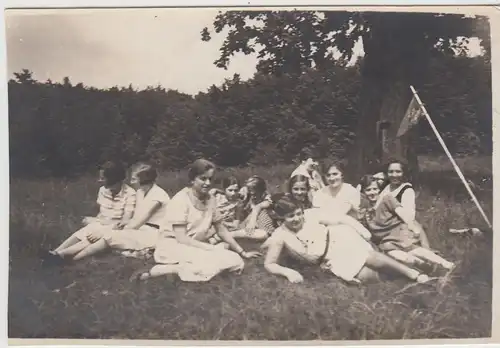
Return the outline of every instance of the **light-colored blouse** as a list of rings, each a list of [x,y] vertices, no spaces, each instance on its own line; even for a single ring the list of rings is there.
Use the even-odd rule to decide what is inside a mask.
[[[329,185],[313,194],[313,199],[312,203],[313,207],[324,209],[340,214],[347,214],[358,210],[359,208],[361,197],[359,192],[351,185],[343,182],[342,185],[336,196],[332,196]]]
[[[137,190],[137,199],[135,211],[134,216],[143,216],[144,210],[149,208],[154,201],[160,203],[160,207],[154,211],[146,223],[153,224],[159,226],[163,223],[170,198],[166,191],[154,183],[153,186],[146,193],[144,190],[140,189]]]
[[[191,188],[187,187],[180,191],[170,200],[163,224],[161,226],[161,237],[175,237],[173,229],[173,225],[186,225],[187,229],[187,236],[193,238],[199,235],[207,234],[212,224],[213,218],[216,212],[216,200],[214,196],[210,195],[208,199],[204,203],[196,202],[197,198],[194,197],[191,192]]]

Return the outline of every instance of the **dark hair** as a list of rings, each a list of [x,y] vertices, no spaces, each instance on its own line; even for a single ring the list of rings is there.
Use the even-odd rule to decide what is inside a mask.
[[[205,159],[198,159],[188,166],[188,178],[191,182],[192,181],[198,176],[203,174],[209,170],[211,169],[215,169],[216,167],[214,163]]]
[[[409,174],[407,169],[408,167],[407,163],[405,160],[396,158],[390,158],[386,163],[384,173],[388,173],[389,166],[393,164],[400,164],[403,174],[403,180],[409,180]]]
[[[257,197],[255,197],[259,200],[262,200],[267,190],[267,186],[265,180],[262,178],[258,176],[253,176],[246,180],[246,186],[252,186],[254,189],[256,193]]]
[[[283,220],[286,215],[293,212],[298,209],[301,209],[301,207],[293,198],[286,194],[282,193],[279,193],[272,196],[271,198],[273,202],[272,207],[274,218],[279,220]]]
[[[300,162],[307,160],[309,158],[313,158],[314,156],[314,151],[311,149],[307,147],[304,147],[299,153],[297,157]]]
[[[156,181],[158,174],[156,169],[151,163],[143,162],[139,162],[134,165],[133,165],[131,169],[131,173],[136,175],[139,180],[139,184],[142,185],[146,185],[154,183]]]
[[[241,187],[241,185],[239,179],[234,176],[230,176],[222,179],[222,181],[221,185],[224,190],[229,187],[233,185],[238,185],[236,186]]]
[[[301,182],[305,182],[307,191],[310,192],[311,188],[310,185],[309,178],[303,175],[299,174],[292,176],[288,181],[287,188],[287,190],[288,194],[293,197],[292,189],[295,183]],[[304,208],[308,208],[312,207],[312,203],[310,202],[309,195],[306,196],[306,200],[303,204],[302,202],[301,205],[304,204]]]
[[[374,178],[373,175],[365,175],[361,178],[360,182],[361,192],[362,194],[364,190],[373,183],[375,182],[379,188],[380,189],[381,189],[380,185],[378,183],[377,179]]]
[[[333,167],[337,168],[342,174],[345,174],[345,166],[343,162],[339,161],[331,161],[326,163],[325,162],[324,170],[325,168],[324,172],[326,173]]]
[[[341,173],[343,178],[345,175],[345,166],[343,162],[336,160],[335,161],[331,161],[324,164],[322,172],[323,174],[323,179],[326,183],[327,181],[327,175],[330,169],[333,167],[337,168]]]
[[[99,169],[102,170],[102,174],[104,179],[104,186],[111,186],[124,181],[126,177],[126,171],[125,167],[121,163],[113,161],[106,161]]]

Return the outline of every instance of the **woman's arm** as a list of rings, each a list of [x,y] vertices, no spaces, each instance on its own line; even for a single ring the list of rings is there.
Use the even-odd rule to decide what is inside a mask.
[[[158,210],[161,206],[161,202],[156,201],[154,202],[150,202],[149,206],[145,209],[141,215],[134,215],[132,219],[125,227],[125,228],[130,229],[137,229],[139,228],[146,223],[156,210]]]
[[[394,209],[394,210],[396,214],[404,223],[408,225],[409,229],[415,233],[416,235],[420,235],[421,233],[421,229],[419,229],[417,225],[411,215],[412,214],[409,214],[407,210],[400,206]]]
[[[371,239],[371,234],[368,229],[367,229],[358,221],[352,217],[347,215],[338,215],[340,216],[332,217],[322,216],[319,222],[324,225],[333,225],[344,224],[349,226],[356,230],[357,233],[361,235],[364,239],[369,240]]]
[[[183,244],[209,251],[214,250],[215,250],[215,246],[211,245],[212,244],[202,242],[194,239],[187,236],[187,225],[181,225],[176,224],[172,225],[176,240],[181,244]]]
[[[123,216],[121,220],[121,225],[126,225],[132,218],[134,214],[136,203],[136,195],[135,191],[131,193],[130,193],[128,197],[126,199]]]
[[[253,251],[247,252],[245,251],[234,238],[232,234],[228,230],[222,223],[219,222],[214,224],[215,230],[216,228],[217,233],[222,240],[224,242],[228,243],[231,249],[240,255],[245,258],[249,258],[256,257],[262,255],[258,252]]]
[[[407,211],[407,215],[410,219],[415,220],[416,212],[415,196],[415,192],[412,188],[408,188],[403,194],[401,198],[401,204],[403,208]]]
[[[257,222],[259,215],[260,214],[262,210],[269,208],[271,206],[271,202],[270,201],[266,199],[253,207],[251,212],[247,218],[247,224],[245,228],[246,230],[250,232],[254,230],[257,226]]]
[[[273,274],[280,275],[285,277],[291,282],[299,282],[304,281],[300,273],[290,268],[284,267],[277,263],[280,255],[283,248],[284,244],[283,240],[279,239],[275,239],[272,243],[270,243],[267,251],[264,263],[264,268],[269,272]]]

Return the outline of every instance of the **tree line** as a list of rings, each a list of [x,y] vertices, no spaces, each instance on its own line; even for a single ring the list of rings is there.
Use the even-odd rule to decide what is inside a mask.
[[[200,156],[208,158],[222,166],[261,165],[292,162],[305,147],[321,158],[330,157],[344,158],[359,126],[361,83],[361,76],[364,60],[360,59],[351,67],[340,61],[333,61],[296,72],[273,74],[258,72],[249,81],[242,81],[237,74],[219,86],[212,85],[206,92],[190,95],[158,86],[139,90],[133,86],[99,89],[79,83],[74,86],[68,77],[61,82],[36,81],[30,71],[26,69],[15,74],[8,84],[10,143],[10,175],[22,177],[73,176],[94,170],[99,163],[111,158],[120,160],[127,164],[143,159],[153,160],[163,169],[178,169]],[[484,56],[470,57],[459,55],[432,58],[423,78],[419,93],[451,151],[456,154],[492,153],[491,70],[489,59]],[[414,131],[417,135],[413,145],[419,154],[441,153],[441,148],[424,119]]]

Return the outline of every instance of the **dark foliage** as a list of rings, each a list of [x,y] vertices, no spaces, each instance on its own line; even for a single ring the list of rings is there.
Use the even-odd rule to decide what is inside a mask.
[[[241,81],[237,74],[220,86],[212,86],[207,92],[192,96],[159,87],[136,90],[132,87],[100,90],[79,84],[72,85],[68,78],[61,83],[35,81],[28,69],[16,74],[14,79],[9,81],[10,171],[15,176],[66,176],[94,170],[95,166],[110,157],[117,158],[128,164],[145,157],[154,159],[164,168],[181,168],[198,156],[205,156],[224,166],[291,162],[304,146],[311,148],[318,157],[344,157],[356,131],[359,114],[359,98],[361,86],[360,72],[363,60],[351,67],[333,63],[323,68],[308,68],[302,74],[284,73],[278,76],[258,73],[250,81]],[[434,58],[419,93],[453,153],[491,153],[491,70],[486,57],[469,58],[458,56]],[[425,154],[442,151],[426,122],[421,121],[418,146],[419,152]]]

